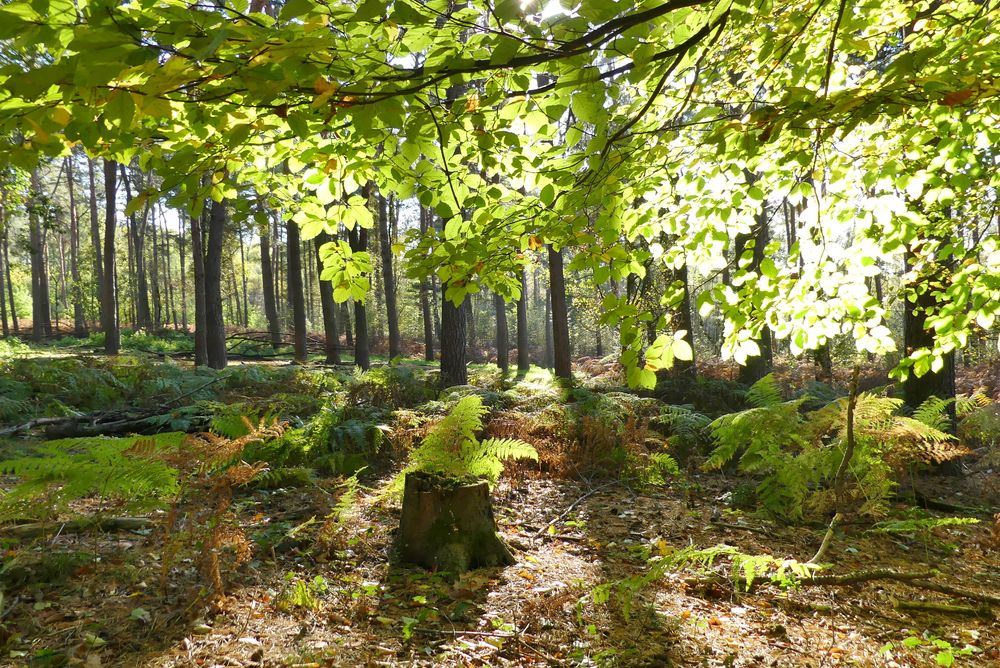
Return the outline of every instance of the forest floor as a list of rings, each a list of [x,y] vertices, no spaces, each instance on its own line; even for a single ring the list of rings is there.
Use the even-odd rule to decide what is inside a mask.
[[[896,501],[889,510],[892,518],[964,516],[983,521],[908,532],[872,532],[872,522],[848,521],[836,528],[820,574],[857,575],[883,569],[897,575],[924,572],[919,580],[881,578],[852,584],[781,586],[764,577],[747,593],[734,581],[724,558],[699,568],[671,569],[646,583],[640,580],[657,561],[690,547],[733,546],[743,553],[806,561],[817,551],[827,527],[820,522],[789,526],[733,504],[735,481],[724,472],[706,473],[689,464],[687,472],[652,484],[629,475],[597,476],[546,456],[542,439],[540,465],[517,465],[494,492],[498,528],[517,558],[513,567],[475,570],[456,579],[397,563],[393,547],[400,502],[383,491],[400,467],[399,449],[361,476],[362,485],[326,548],[317,550],[316,530],[344,492],[343,477],[319,475],[304,485],[239,491],[232,506],[239,525],[254,545],[252,558],[240,566],[225,567],[226,597],[211,604],[194,555],[178,557],[161,588],[163,537],[154,528],[109,533],[61,531],[65,514],[51,521],[54,530],[35,540],[7,538],[0,573],[6,589],[0,611],[4,647],[0,665],[167,666],[539,666],[550,665],[685,666],[1000,666],[1000,625],[993,616],[1000,587],[1000,525],[994,524],[1000,481],[1000,461],[993,450],[965,463],[960,475],[921,475],[900,485],[961,511],[918,510]],[[92,497],[72,504],[73,515],[115,514],[117,508]],[[960,588],[966,597],[931,590],[935,583]],[[930,601],[952,606],[933,610],[909,608]],[[605,603],[600,593],[615,582]],[[163,510],[147,515],[160,521]]]

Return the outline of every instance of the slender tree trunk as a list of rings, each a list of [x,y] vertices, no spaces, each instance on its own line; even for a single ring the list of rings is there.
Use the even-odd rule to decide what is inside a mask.
[[[152,324],[152,316],[150,311],[149,294],[144,253],[144,244],[146,221],[144,216],[141,230],[134,213],[128,216],[130,236],[134,261],[135,296],[135,324],[140,329],[149,329]],[[120,176],[125,189],[127,204],[132,198],[130,180],[124,164],[120,164]],[[148,212],[148,202],[145,210]]]
[[[118,354],[120,347],[120,335],[118,319],[118,308],[116,282],[115,253],[117,165],[115,161],[104,159],[105,199],[106,203],[103,254],[104,265],[101,303],[102,325],[105,335],[105,352],[110,355]]]
[[[294,358],[296,363],[302,364],[306,363],[308,358],[306,324],[306,312],[303,285],[300,236],[297,222],[289,221],[286,228],[287,238],[287,256],[288,260],[287,275],[287,281],[293,317],[293,330]]]
[[[552,318],[552,327],[554,362],[554,370],[557,377],[568,379],[572,378],[568,316],[562,252],[554,250],[550,244],[548,248]]]
[[[30,174],[31,198],[28,204],[30,258],[32,291],[32,339],[40,342],[44,336],[51,333],[50,309],[45,257],[45,237],[43,229],[44,203],[41,199],[43,195],[37,167]]]
[[[546,290],[544,298],[544,321],[545,347],[543,363],[544,368],[553,369],[553,357],[554,359],[553,344],[552,313],[551,306],[551,293]]]
[[[496,333],[497,365],[505,375],[509,369],[509,352],[508,329],[506,310],[506,304],[504,300],[500,295],[494,294],[493,297],[494,306],[496,313]]]
[[[195,366],[203,366],[208,364],[206,287],[206,274],[204,244],[203,222],[205,218],[204,212],[210,206],[206,202],[200,215],[191,215],[192,260],[193,264],[195,312]]]
[[[347,302],[341,303],[341,315],[344,322],[345,340],[346,345],[353,349],[354,345],[354,340],[352,320],[349,306]]]
[[[315,322],[314,292],[313,287],[313,262],[315,257],[314,253],[309,252],[308,242],[300,241],[300,256],[304,261],[304,289],[306,309],[307,321],[310,325]]]
[[[392,252],[392,240],[389,230],[389,209],[392,205],[392,201],[379,194],[378,199],[378,222],[379,244],[387,321],[390,360],[401,355],[401,340],[399,327],[395,278],[393,273]]]
[[[102,252],[96,188],[96,179],[94,161],[88,157],[89,198],[91,243],[94,251],[94,272],[96,288],[95,292],[98,303],[98,313],[103,312],[100,303],[104,284]]]
[[[363,301],[355,300],[354,305],[355,330],[354,345],[354,364],[363,370],[368,370],[370,366],[370,348],[366,307]],[[349,232],[350,245],[353,252],[366,252],[368,244],[368,230],[356,225]]]
[[[768,218],[766,207],[762,204],[761,211],[756,217],[756,229],[750,234],[737,235],[734,244],[736,263],[743,256],[749,244],[753,241],[751,264],[746,268],[751,271],[757,271],[764,258],[764,251],[769,239]],[[746,364],[740,367],[738,375],[739,382],[745,385],[751,385],[762,378],[770,372],[773,363],[770,330],[765,327],[759,338],[755,340],[762,354],[747,359]]]
[[[243,304],[243,328],[249,328],[249,312],[248,289],[248,282],[246,268],[245,245],[242,227],[238,230],[239,238],[239,245],[241,265],[242,298]]]
[[[423,323],[424,338],[425,360],[433,361],[435,357],[434,349],[435,338],[433,314],[430,295],[432,288],[430,281],[425,278],[421,280],[419,287],[420,293],[420,299],[421,315]],[[426,207],[420,205],[420,236],[425,236],[429,230],[431,214]]]
[[[79,219],[76,205],[75,190],[74,168],[71,155],[65,159],[65,167],[67,175],[69,202],[70,230],[70,266],[72,282],[72,287],[71,291],[74,316],[74,334],[80,337],[85,336],[87,332],[84,310],[82,287],[79,268]]]
[[[154,328],[159,329],[165,321],[160,284],[160,268],[161,260],[159,246],[158,227],[154,210],[149,205],[147,200],[146,214],[150,217],[144,227],[150,231],[152,244],[151,253],[152,264],[150,270],[149,278],[151,283],[152,313]]]
[[[272,348],[276,350],[281,342],[281,329],[277,310],[274,287],[275,287],[272,260],[271,243],[269,225],[265,224],[260,227],[260,247],[262,284],[265,315]]]
[[[324,231],[315,238],[315,251],[319,284],[320,302],[324,327],[326,364],[340,364],[339,335],[339,329],[337,319],[337,307],[333,295],[333,288],[331,282],[322,279],[323,262],[321,252],[322,245],[334,241],[332,237]]]
[[[10,333],[7,314],[7,299],[5,289],[5,285],[9,280],[5,265],[3,250],[3,242],[6,238],[8,221],[7,219],[6,198],[5,193],[0,193],[0,233],[2,233],[2,237],[0,237],[0,330],[4,337],[8,337]]]
[[[903,385],[903,397],[906,404],[915,409],[932,396],[944,399],[951,399],[955,397],[955,359],[954,352],[945,354],[943,367],[937,371],[931,370],[919,377],[911,370]],[[939,307],[934,289],[925,288],[913,297],[907,297],[904,301],[904,348],[907,355],[918,349],[933,347],[936,338],[934,330],[927,326],[927,315]],[[915,280],[929,284],[945,280],[949,271],[947,267],[935,263],[922,275]],[[904,271],[909,272],[918,259],[909,247],[904,255]],[[954,432],[956,418],[953,401],[948,408],[951,431]]]
[[[20,329],[16,306],[14,298],[13,287],[11,279],[11,267],[9,257],[9,225],[4,225],[2,229],[2,240],[3,261],[9,305],[14,335],[20,334]]]
[[[226,337],[223,310],[221,283],[223,244],[226,220],[226,203],[212,200],[210,213],[207,248],[205,260],[206,348],[210,368],[223,369],[227,364]]]
[[[185,239],[186,233],[184,221],[185,219],[184,211],[179,211],[180,227],[178,241],[178,249],[180,272],[181,302],[181,325],[182,329],[186,334],[188,331],[188,308],[186,284],[186,259]]]
[[[523,266],[520,270],[520,276],[521,292],[517,304],[517,367],[519,372],[525,372],[529,370],[530,366],[527,303],[528,298],[527,289],[526,269]]]
[[[690,347],[692,354],[691,360],[675,360],[674,365],[677,374],[693,378],[697,375],[694,342],[692,311],[688,267],[686,263],[675,272],[675,279],[683,284],[683,291],[681,299],[676,309],[676,330],[685,330],[684,339]]]

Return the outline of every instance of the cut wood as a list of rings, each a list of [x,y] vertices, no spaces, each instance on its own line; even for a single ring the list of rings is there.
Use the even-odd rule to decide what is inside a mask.
[[[406,474],[398,543],[400,555],[403,561],[432,569],[460,573],[473,568],[514,564],[515,560],[509,549],[499,537],[486,482],[473,478],[455,478],[427,472],[414,472]]]

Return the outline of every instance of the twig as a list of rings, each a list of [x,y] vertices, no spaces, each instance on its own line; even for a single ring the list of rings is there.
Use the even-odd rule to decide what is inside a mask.
[[[945,584],[934,582],[914,582],[909,584],[912,586],[962,598],[979,601],[988,604],[1000,606],[1000,597],[974,591]]]
[[[153,520],[141,517],[97,518],[86,518],[67,521],[60,524],[58,530],[59,534],[66,533],[78,533],[94,529],[106,532],[143,530],[154,524]],[[11,526],[1,530],[3,534],[20,538],[30,538],[46,534],[54,528],[54,524],[40,522]]]
[[[823,558],[829,546],[836,526],[841,518],[841,513],[837,512],[832,518],[820,546],[814,556],[805,563],[816,564]]]
[[[615,480],[593,488],[577,499],[561,513],[538,530],[532,537],[533,539],[542,536],[549,528],[562,519],[571,512],[581,503],[603,489],[619,483],[620,481]]]

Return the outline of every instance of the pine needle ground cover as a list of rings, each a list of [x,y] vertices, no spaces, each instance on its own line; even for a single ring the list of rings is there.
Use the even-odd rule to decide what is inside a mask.
[[[474,665],[757,666],[855,665],[876,666],[996,666],[1000,575],[993,472],[942,477],[917,456],[887,467],[870,487],[859,474],[850,489],[855,512],[834,528],[830,549],[815,565],[809,564],[827,529],[825,477],[811,477],[790,487],[805,499],[800,513],[783,513],[768,497],[784,480],[771,476],[772,458],[793,468],[837,448],[843,389],[814,408],[781,376],[759,386],[720,416],[609,387],[605,376],[580,376],[576,389],[561,387],[546,370],[534,369],[521,379],[474,367],[470,385],[437,393],[418,364],[363,374],[324,370],[247,369],[205,404],[213,436],[198,441],[205,465],[152,456],[158,445],[176,452],[186,434],[38,441],[38,434],[5,441],[3,553],[2,661],[5,665],[206,666]],[[472,457],[491,481],[498,528],[518,562],[511,567],[476,570],[457,578],[400,564],[393,551],[400,506],[392,484],[406,467],[454,468],[461,462],[444,456],[451,447]],[[871,443],[924,443],[934,453],[943,442],[933,426],[935,410],[903,417],[895,404],[873,396],[864,412],[886,437]],[[974,467],[994,456],[991,404],[970,399],[961,405]],[[733,447],[726,428],[754,418],[754,410],[783,415],[798,439],[779,450],[762,429]],[[217,530],[207,531],[195,504],[173,514],[172,536],[163,535],[179,486],[187,485],[186,503],[225,498]],[[205,547],[222,557],[218,583],[204,570]],[[111,469],[126,451],[146,455],[123,475]],[[283,428],[252,443],[246,436],[276,422]],[[95,524],[129,517],[138,525]],[[946,511],[926,508],[928,500],[951,507]]]

